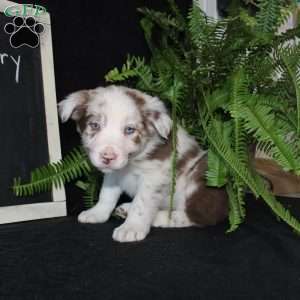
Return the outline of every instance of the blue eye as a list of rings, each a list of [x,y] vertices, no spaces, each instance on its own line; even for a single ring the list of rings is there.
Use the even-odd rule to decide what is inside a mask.
[[[99,130],[100,128],[100,124],[97,122],[89,122],[89,124],[88,124],[92,130]]]
[[[129,135],[133,134],[136,130],[134,127],[128,126],[126,127],[125,127],[124,131],[125,135]]]

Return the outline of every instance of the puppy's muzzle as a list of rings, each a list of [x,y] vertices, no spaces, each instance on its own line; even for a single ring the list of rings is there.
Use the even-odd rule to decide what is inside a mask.
[[[111,162],[115,161],[118,157],[118,155],[117,155],[112,147],[107,147],[100,153],[100,157],[102,161],[105,165],[109,165]]]

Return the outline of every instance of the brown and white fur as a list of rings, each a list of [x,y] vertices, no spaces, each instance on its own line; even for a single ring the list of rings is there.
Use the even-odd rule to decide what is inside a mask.
[[[151,226],[162,227],[186,227],[195,225],[202,226],[213,225],[225,219],[228,214],[228,202],[226,192],[222,189],[208,188],[205,183],[205,172],[207,168],[207,161],[206,152],[201,149],[195,140],[183,128],[179,127],[177,135],[178,144],[177,173],[176,188],[174,202],[174,209],[170,219],[168,214],[171,180],[171,154],[172,150],[171,137],[172,122],[164,105],[157,97],[153,97],[139,91],[120,86],[111,86],[104,88],[100,87],[93,90],[84,90],[73,93],[59,104],[59,111],[63,123],[71,118],[77,122],[77,129],[81,135],[83,145],[86,150],[93,165],[105,174],[98,202],[94,207],[81,213],[78,217],[79,222],[86,223],[101,223],[107,221],[115,207],[122,192],[133,198],[132,202],[121,205],[118,209],[126,213],[127,217],[124,223],[113,231],[113,239],[120,242],[138,241],[144,239],[150,231]]]

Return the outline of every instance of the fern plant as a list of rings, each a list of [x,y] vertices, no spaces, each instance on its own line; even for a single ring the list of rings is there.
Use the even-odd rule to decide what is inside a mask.
[[[280,204],[268,189],[262,179],[256,172],[251,163],[254,154],[252,148],[256,145],[278,163],[285,170],[300,176],[300,49],[296,41],[300,34],[300,26],[279,34],[278,29],[285,21],[296,5],[293,1],[273,0],[244,1],[257,6],[256,15],[246,6],[231,7],[230,14],[226,19],[216,20],[209,17],[194,3],[187,16],[183,16],[173,0],[167,0],[169,4],[169,12],[161,12],[146,8],[139,9],[143,16],[141,23],[151,54],[150,60],[129,55],[124,65],[119,68],[113,68],[105,77],[107,82],[117,83],[121,82],[160,97],[171,109],[173,121],[173,146],[170,206],[171,212],[176,182],[176,130],[179,123],[195,136],[202,147],[208,150],[208,161],[207,182],[209,186],[226,188],[229,197],[230,211],[228,233],[236,230],[246,217],[244,197],[247,190],[251,190],[255,197],[260,197],[279,218],[291,226],[295,231],[300,232],[300,224],[285,207]],[[44,172],[36,171],[30,183],[26,184],[15,181],[14,191],[19,195],[43,191],[55,184],[62,184],[83,174],[72,171],[68,177],[64,175],[66,158],[61,163],[47,166]],[[84,169],[79,168],[87,177],[87,181],[78,184],[86,190],[90,206],[97,193],[98,172],[94,173],[86,157],[82,153],[73,160],[74,165],[85,165]]]
[[[42,167],[38,168],[31,173],[29,183],[23,183],[19,177],[14,180],[13,190],[16,196],[30,196],[36,193],[40,193],[48,191],[53,187],[58,188],[65,184],[74,180],[84,175],[88,175],[91,171],[92,167],[86,157],[86,155],[81,148],[75,148],[62,160],[56,163],[52,163]]]

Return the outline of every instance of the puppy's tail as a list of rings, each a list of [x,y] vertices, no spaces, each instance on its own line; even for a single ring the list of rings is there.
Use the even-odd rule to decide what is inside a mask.
[[[297,176],[289,172],[284,171],[277,163],[272,160],[263,158],[255,158],[254,162],[254,166],[257,172],[269,181],[271,186],[272,191],[275,195],[282,196],[300,196],[300,177]]]

